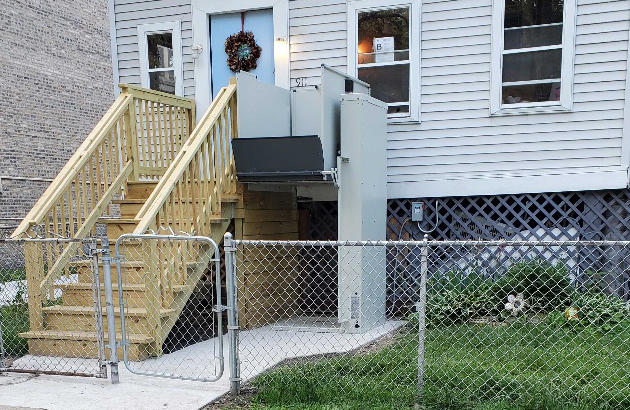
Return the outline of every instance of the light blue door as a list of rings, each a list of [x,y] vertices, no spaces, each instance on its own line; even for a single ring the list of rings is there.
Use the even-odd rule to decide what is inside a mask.
[[[257,76],[259,80],[274,84],[274,46],[273,13],[272,9],[246,11],[244,15],[244,24],[241,13],[216,14],[210,16],[211,71],[212,87],[213,99],[221,88],[229,84],[229,78],[236,76],[227,65],[227,55],[225,51],[225,40],[230,36],[241,31],[244,26],[244,30],[253,32],[256,43],[262,48],[261,55],[257,62],[257,68],[249,72]]]

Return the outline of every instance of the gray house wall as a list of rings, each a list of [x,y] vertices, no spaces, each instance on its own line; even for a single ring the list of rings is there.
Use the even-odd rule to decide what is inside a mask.
[[[138,24],[148,24],[160,22],[181,21],[181,29],[184,96],[194,98],[194,68],[191,49],[192,45],[192,24],[191,5],[190,0],[115,0],[115,12],[116,16],[115,25],[118,51],[119,83],[141,84],[137,28]]]
[[[388,196],[392,198],[437,197],[573,191],[623,188],[627,186],[630,161],[630,120],[627,84],[629,75],[628,52],[630,25],[630,2],[626,0],[577,0],[575,40],[573,104],[572,112],[503,116],[490,116],[491,70],[492,0],[421,0],[421,47],[420,88],[411,92],[420,93],[420,121],[390,125],[388,129]],[[291,87],[303,82],[312,86],[319,83],[320,64],[324,63],[344,71],[348,68],[348,0],[289,0],[290,65]],[[115,0],[120,82],[140,83],[136,28],[138,24],[181,20],[182,32],[185,96],[194,96],[193,60],[191,56],[192,36],[190,0]]]
[[[0,123],[0,226],[9,229],[23,218],[44,190],[113,101],[113,91],[107,2],[102,0],[73,0],[67,1],[37,0],[14,0],[0,8]]]
[[[630,118],[623,116],[627,109],[628,53],[628,37],[630,30],[630,2],[626,0],[577,0],[577,19],[574,67],[574,102],[572,112],[498,117],[490,117],[492,9],[493,0],[421,0],[421,49],[420,96],[421,110],[419,123],[390,125],[388,139],[388,194],[389,198],[436,197],[570,191],[625,187],[627,183],[629,131]],[[295,0],[290,2],[291,78],[306,77],[306,84],[319,84],[318,65],[324,63],[345,70],[347,66],[347,8],[344,0]]]

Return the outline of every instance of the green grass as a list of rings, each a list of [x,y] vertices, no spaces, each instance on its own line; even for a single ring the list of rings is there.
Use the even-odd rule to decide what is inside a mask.
[[[16,303],[11,305],[0,307],[0,325],[2,328],[2,333],[4,350],[7,357],[19,357],[27,353],[28,349],[26,340],[18,336],[19,333],[29,331],[28,307],[26,303]]]
[[[9,281],[25,280],[26,276],[25,269],[23,268],[5,268],[0,270],[0,283],[11,282]]]
[[[502,327],[465,325],[428,329],[426,344],[426,386],[421,408],[435,410],[605,410],[630,408],[630,330],[627,325],[619,326],[604,334],[596,328],[575,330],[543,324],[516,324]],[[376,352],[356,357],[344,357],[287,365],[259,377],[253,382],[258,391],[251,408],[263,410],[353,410],[366,409],[387,410],[410,408],[418,401],[416,394],[417,350],[416,334],[399,337],[396,343]]]

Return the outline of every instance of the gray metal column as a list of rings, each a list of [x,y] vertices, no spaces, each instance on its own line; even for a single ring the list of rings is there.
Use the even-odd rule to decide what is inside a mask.
[[[226,272],[226,282],[228,322],[229,363],[230,369],[230,383],[231,393],[235,395],[240,394],[240,366],[238,354],[238,333],[240,329],[238,325],[236,273],[236,248],[235,248],[232,234],[228,232],[224,237],[225,262]]]
[[[375,241],[384,240],[386,236],[387,194],[387,108],[386,104],[364,94],[345,94],[341,96],[341,157],[338,161],[339,200],[338,229],[338,241]],[[338,253],[338,318],[345,333],[363,333],[386,322],[386,253],[384,247],[362,247],[341,246]]]

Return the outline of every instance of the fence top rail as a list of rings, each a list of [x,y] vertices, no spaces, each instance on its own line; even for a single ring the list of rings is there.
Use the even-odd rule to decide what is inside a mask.
[[[74,243],[95,242],[99,242],[103,241],[102,239],[88,238],[32,238],[0,238],[0,244],[7,243],[25,243],[29,242],[34,243],[42,242],[51,243]]]
[[[565,240],[515,240],[467,241],[443,241],[435,240],[413,241],[326,241],[272,240],[233,240],[233,246],[299,246],[322,247],[349,246],[378,246],[383,247],[418,246],[438,247],[445,246],[475,247],[496,246],[626,246],[630,247],[630,241]]]

